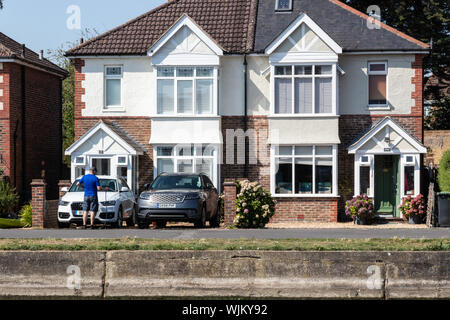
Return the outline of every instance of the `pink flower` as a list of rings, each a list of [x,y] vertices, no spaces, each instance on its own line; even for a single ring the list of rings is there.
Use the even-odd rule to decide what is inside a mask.
[[[244,212],[246,214],[250,211],[247,209],[245,209]]]

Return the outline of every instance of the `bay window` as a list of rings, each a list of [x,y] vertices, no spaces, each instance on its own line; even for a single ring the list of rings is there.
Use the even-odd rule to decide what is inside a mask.
[[[212,146],[194,145],[188,145],[184,146],[159,146],[155,148],[155,177],[163,173],[203,173],[206,175],[217,185],[217,174],[216,170],[217,162],[217,156],[216,147]]]
[[[336,80],[336,65],[290,65],[288,66],[274,66],[274,83],[273,87],[274,95],[274,114],[296,114],[300,115],[315,114],[336,114],[335,86]]]
[[[157,67],[157,110],[158,114],[189,115],[207,115],[213,114],[214,106],[214,89],[215,85],[216,71],[214,67]]]
[[[105,108],[117,107],[121,107],[122,102],[121,99],[122,93],[121,95],[122,85],[122,66],[106,66],[105,69]]]
[[[272,176],[272,193],[276,195],[288,195],[297,196],[302,195],[307,196],[336,195],[337,150],[337,146],[272,146],[272,161],[273,165]]]

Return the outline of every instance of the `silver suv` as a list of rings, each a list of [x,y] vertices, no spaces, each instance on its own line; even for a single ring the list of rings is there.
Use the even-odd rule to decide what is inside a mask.
[[[219,198],[218,192],[209,178],[203,174],[170,174],[164,173],[157,177],[152,184],[145,186],[146,191],[142,192],[137,203],[139,208],[137,218],[139,228],[144,229],[149,227],[150,223],[156,222],[159,227],[164,227],[168,221],[176,221],[193,222],[196,228],[204,228],[208,219],[210,227],[219,227],[220,223]]]

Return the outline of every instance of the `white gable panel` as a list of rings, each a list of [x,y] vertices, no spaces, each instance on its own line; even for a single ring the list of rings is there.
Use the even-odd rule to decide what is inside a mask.
[[[103,131],[99,130],[94,134],[84,143],[76,150],[76,154],[98,154],[96,155],[103,154],[107,155],[124,154],[128,154],[129,152],[119,144],[118,144],[116,140]]]
[[[274,51],[275,53],[298,52],[333,52],[333,50],[313,31],[303,22],[296,30],[292,32],[282,44]]]

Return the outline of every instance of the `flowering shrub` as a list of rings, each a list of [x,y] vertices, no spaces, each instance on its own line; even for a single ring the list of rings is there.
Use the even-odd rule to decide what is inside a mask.
[[[234,221],[236,226],[240,228],[263,228],[268,223],[275,212],[275,206],[276,202],[268,192],[266,192],[258,182],[250,182],[246,180],[237,182],[237,191],[238,193],[236,201],[236,216]]]
[[[374,216],[374,210],[373,201],[366,194],[361,196],[357,196],[350,200],[346,202],[345,209],[346,215],[350,216],[355,219],[356,218],[371,220]]]
[[[405,218],[407,219],[410,217],[416,216],[420,216],[424,215],[425,211],[425,207],[424,196],[420,194],[414,198],[410,196],[403,198],[401,203],[398,208],[399,208]]]

